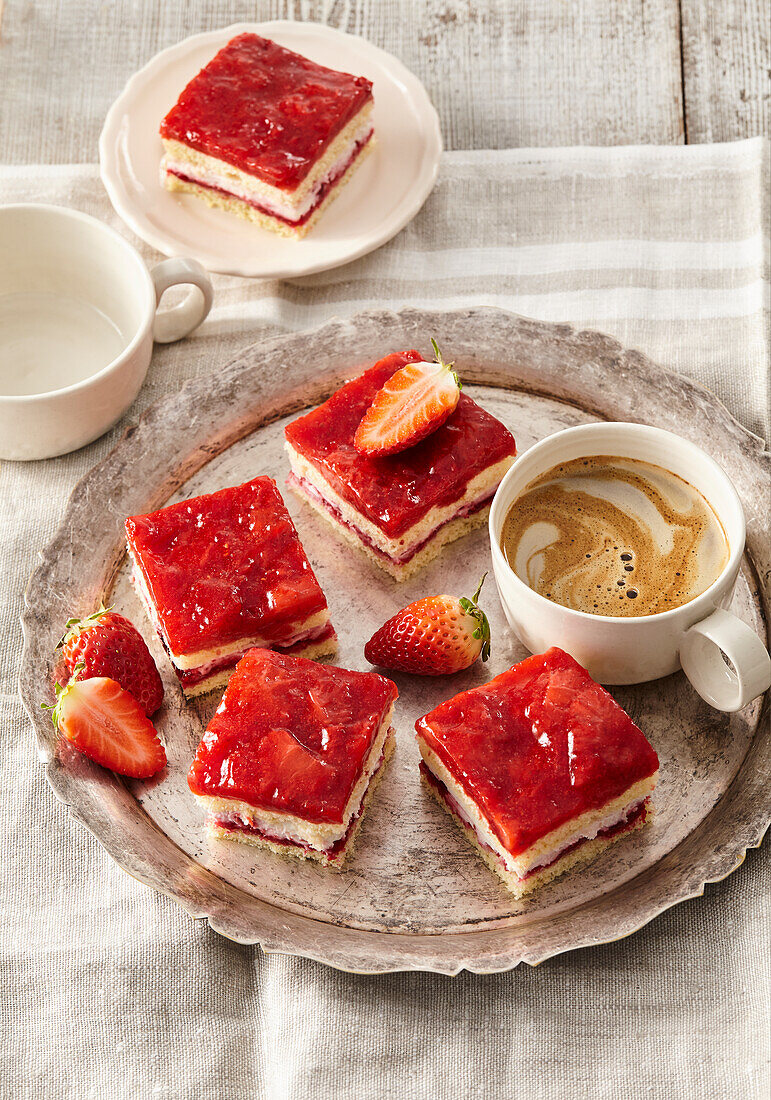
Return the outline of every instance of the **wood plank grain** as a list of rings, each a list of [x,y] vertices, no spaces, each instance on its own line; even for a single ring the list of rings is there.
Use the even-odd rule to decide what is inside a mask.
[[[425,83],[441,117],[447,148],[492,148],[583,144],[674,143],[683,141],[678,0],[586,0],[572,4],[539,0],[518,0],[517,4],[500,0],[384,0],[362,4],[343,0],[296,3],[272,0],[271,14],[321,19],[350,32],[361,34],[400,57]]]
[[[129,77],[158,51],[191,34],[236,22],[286,18],[321,21],[366,38],[400,58],[426,85],[441,117],[446,148],[489,148],[583,144],[668,143],[683,141],[678,0],[516,0],[268,0],[207,0],[207,4],[190,4],[188,0],[113,0],[60,0],[56,5],[20,0],[5,9],[0,77],[0,127],[2,159],[6,162],[94,162],[103,116]]]
[[[733,140],[771,132],[771,11],[768,0],[682,0],[683,77],[687,140],[691,142],[709,142]]]

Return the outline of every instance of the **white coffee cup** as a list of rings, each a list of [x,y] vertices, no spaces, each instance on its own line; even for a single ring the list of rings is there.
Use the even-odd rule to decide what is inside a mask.
[[[739,498],[727,475],[703,450],[665,430],[629,423],[599,423],[563,430],[539,442],[519,457],[500,484],[490,509],[489,528],[494,574],[508,623],[526,647],[536,654],[556,645],[571,654],[598,682],[613,685],[647,682],[683,669],[694,688],[711,706],[724,711],[737,711],[771,686],[771,658],[755,633],[728,610],[745,545],[745,519]],[[723,571],[708,589],[685,605],[653,615],[625,618],[590,614],[556,604],[531,589],[509,566],[501,548],[501,534],[509,508],[533,480],[559,463],[600,454],[639,460],[663,467],[693,485],[709,503],[722,523],[729,544],[729,560]]]
[[[140,255],[121,235],[92,217],[67,208],[37,204],[16,204],[0,207],[0,458],[21,460],[47,458],[77,449],[106,432],[125,412],[137,396],[149,366],[154,340],[165,343],[185,337],[206,317],[212,302],[212,285],[204,269],[194,259],[170,258],[148,271]],[[156,312],[163,292],[175,284],[193,284],[184,301],[164,312]]]

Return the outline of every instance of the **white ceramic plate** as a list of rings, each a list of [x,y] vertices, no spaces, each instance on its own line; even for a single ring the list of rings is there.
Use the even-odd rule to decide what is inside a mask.
[[[435,184],[442,147],[438,117],[422,84],[397,59],[360,38],[314,23],[276,21],[257,24],[236,24],[217,31],[196,35],[158,54],[130,80],[108,113],[99,143],[101,176],[116,212],[142,239],[168,256],[193,256],[211,271],[249,277],[292,278],[336,267],[374,250],[397,234],[418,212]],[[161,121],[189,80],[232,38],[243,32],[257,33],[329,67],[368,77],[374,83],[374,121],[377,145],[307,237],[299,241],[280,237],[223,211],[212,210],[195,197],[167,192],[160,184],[159,166],[163,150],[158,131]]]

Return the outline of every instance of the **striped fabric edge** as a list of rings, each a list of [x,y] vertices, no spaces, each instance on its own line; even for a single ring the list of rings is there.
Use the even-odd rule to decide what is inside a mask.
[[[742,164],[755,165],[769,158],[771,140],[762,135],[733,142],[683,145],[644,145],[529,147],[494,150],[445,150],[441,158],[450,166],[483,161],[510,164],[555,167],[559,175],[569,175],[575,166],[585,168],[595,165],[604,168],[609,164],[633,165],[651,175],[664,174],[664,169],[685,174],[710,168],[723,171],[740,168]],[[33,172],[35,176],[53,178],[76,175],[98,177],[99,165],[92,163],[70,163],[66,164],[36,164],[0,165],[0,179],[26,178]]]

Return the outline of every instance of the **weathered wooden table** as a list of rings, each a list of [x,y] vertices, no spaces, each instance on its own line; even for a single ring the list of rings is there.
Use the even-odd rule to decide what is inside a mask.
[[[7,603],[0,654],[1,745],[12,765],[0,770],[3,805],[14,825],[0,834],[5,888],[0,890],[0,1095],[21,1099],[242,1100],[246,1095],[289,1100],[510,1100],[637,1100],[767,1100],[768,966],[762,965],[767,912],[767,853],[751,851],[744,866],[699,897],[669,910],[629,940],[554,957],[542,966],[494,976],[399,974],[377,979],[351,976],[229,943],[181,914],[169,900],[124,876],[54,801],[34,760],[31,731],[16,696],[22,575],[55,529],[77,474],[93,463],[96,451],[46,464],[5,464],[0,470],[0,540],[0,619]],[[104,114],[128,78],[158,51],[194,33],[242,21],[294,18],[327,22],[393,52],[424,81],[438,110],[447,149],[728,141],[769,132],[771,105],[768,0],[0,0],[0,165],[94,165]],[[39,179],[58,179],[57,200],[75,205],[102,193],[94,168],[34,169],[18,171],[13,196],[40,200]],[[221,362],[205,339],[188,343],[190,373],[214,370]],[[20,527],[15,512],[31,515],[29,500],[39,500],[39,514]],[[92,191],[67,191],[68,180],[89,181]],[[238,328],[238,315],[225,313],[222,327]],[[10,882],[36,886],[16,896]]]
[[[128,77],[157,51],[192,33],[243,20],[294,18],[322,21],[366,38],[394,53],[424,81],[440,115],[447,149],[592,144],[715,142],[769,133],[771,106],[771,64],[769,0],[256,0],[209,0],[205,3],[176,0],[36,2],[29,0],[0,0],[0,161],[58,163],[95,161],[98,133],[107,108]]]

